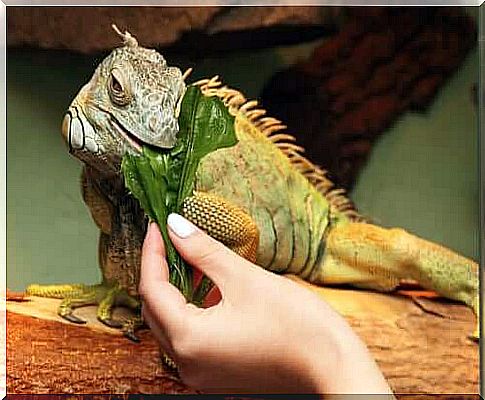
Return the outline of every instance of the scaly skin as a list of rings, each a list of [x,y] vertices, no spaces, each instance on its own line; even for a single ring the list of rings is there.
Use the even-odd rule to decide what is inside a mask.
[[[285,127],[275,119],[263,117],[265,111],[255,108],[256,102],[249,102],[237,91],[222,86],[216,78],[197,82],[204,95],[220,97],[235,117],[238,145],[212,152],[201,161],[196,178],[196,193],[184,203],[182,214],[239,253],[262,267],[278,273],[293,273],[315,284],[349,284],[381,291],[392,291],[401,281],[410,279],[448,298],[461,301],[471,307],[478,317],[478,264],[445,248],[412,235],[400,229],[386,229],[365,222],[341,190],[335,189],[323,171],[302,157],[291,136],[278,132]],[[58,314],[78,323],[72,313],[73,308],[89,304],[98,304],[98,319],[111,326],[120,325],[112,320],[112,308],[120,303],[138,309],[137,289],[140,263],[140,252],[147,221],[137,202],[125,190],[119,164],[125,152],[139,153],[144,142],[164,149],[173,145],[178,128],[176,122],[177,108],[185,88],[184,77],[177,68],[169,67],[158,53],[139,46],[132,36],[122,33],[124,46],[117,49],[101,63],[90,81],[75,98],[63,123],[63,136],[72,154],[83,162],[83,196],[100,231],[99,259],[104,283],[95,286],[29,287],[30,294],[65,298]],[[138,318],[121,324],[130,337],[142,321]],[[478,338],[478,327],[473,336]]]
[[[445,297],[464,302],[479,316],[478,285],[478,265],[471,260],[457,254],[446,248],[417,237],[401,229],[386,229],[367,223],[357,215],[343,196],[331,188],[323,174],[307,165],[303,175],[299,162],[303,162],[302,157],[288,150],[288,143],[275,143],[273,133],[269,136],[248,117],[248,111],[235,110],[238,141],[237,146],[218,150],[203,159],[197,175],[197,190],[215,194],[249,212],[259,228],[260,238],[256,262],[262,267],[280,273],[293,273],[315,284],[348,284],[381,291],[391,291],[402,281],[414,280],[425,288],[432,290]],[[229,100],[228,89],[222,88],[216,83],[204,81],[202,85],[203,92]],[[316,190],[306,177],[318,180],[323,190]],[[478,339],[479,330],[477,317],[477,327],[471,336]]]

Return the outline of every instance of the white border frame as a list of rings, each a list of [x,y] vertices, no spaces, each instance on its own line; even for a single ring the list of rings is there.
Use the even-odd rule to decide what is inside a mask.
[[[2,99],[0,103],[0,205],[1,209],[0,220],[0,240],[2,244],[0,250],[0,398],[6,397],[6,266],[6,149],[7,138],[6,119],[7,112],[6,95],[6,56],[7,6],[150,6],[249,6],[255,5],[264,6],[287,6],[291,5],[306,6],[453,6],[479,6],[478,30],[479,62],[479,83],[478,87],[479,103],[478,133],[479,137],[479,167],[480,197],[479,201],[480,231],[480,308],[482,311],[485,301],[483,297],[483,287],[485,255],[483,232],[485,232],[485,187],[482,179],[485,175],[485,143],[482,133],[485,119],[485,10],[484,0],[467,1],[451,0],[427,0],[421,1],[411,0],[389,1],[374,0],[370,3],[363,0],[345,0],[335,1],[307,0],[223,0],[219,1],[209,0],[182,0],[168,1],[144,0],[142,4],[134,4],[132,0],[119,0],[114,4],[104,0],[80,0],[76,2],[67,0],[53,0],[49,1],[41,0],[0,0],[0,95]],[[485,358],[485,352],[482,339],[480,346],[480,395],[485,392],[485,373],[482,362]],[[482,316],[480,323],[482,333],[484,321]]]

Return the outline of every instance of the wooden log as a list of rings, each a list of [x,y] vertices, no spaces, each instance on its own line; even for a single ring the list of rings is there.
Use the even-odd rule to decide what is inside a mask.
[[[85,326],[79,326],[67,322],[56,316],[57,300],[32,297],[30,302],[8,302],[7,307],[7,392],[16,394],[25,393],[194,393],[195,391],[184,385],[174,372],[165,368],[160,363],[158,345],[148,330],[138,333],[142,343],[134,343],[120,336],[119,332],[103,325],[96,320],[94,306],[76,310],[76,315],[89,320]],[[299,281],[323,297],[329,304],[342,314],[365,342],[395,392],[404,394],[419,393],[427,394],[440,393],[479,393],[478,368],[479,346],[466,338],[474,326],[474,314],[465,306],[439,299],[421,299],[418,304],[409,297],[354,290],[316,287]]]

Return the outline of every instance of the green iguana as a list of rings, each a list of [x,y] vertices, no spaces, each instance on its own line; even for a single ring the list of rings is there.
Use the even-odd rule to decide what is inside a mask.
[[[196,172],[195,191],[183,204],[181,214],[244,257],[275,273],[293,273],[314,284],[348,284],[380,291],[393,291],[402,280],[410,280],[447,298],[464,302],[479,316],[478,264],[448,249],[415,236],[401,229],[386,229],[367,222],[358,212],[342,190],[336,189],[323,171],[301,155],[302,149],[293,142],[295,138],[282,132],[285,128],[280,121],[266,116],[255,101],[249,101],[238,91],[222,85],[217,77],[195,82],[205,96],[218,96],[234,118],[237,145],[212,151],[202,159]],[[121,161],[125,154],[139,154],[146,145],[170,149],[176,144],[180,105],[186,89],[185,80],[189,74],[169,66],[157,51],[141,47],[130,34],[117,31],[124,39],[124,45],[114,50],[99,65],[90,81],[81,89],[69,108],[63,122],[62,133],[72,155],[83,162],[82,183],[83,197],[100,231],[99,258],[103,279],[99,285],[30,285],[26,291],[31,295],[63,298],[58,312],[61,317],[76,323],[84,322],[73,314],[74,308],[96,304],[98,320],[108,325],[121,328],[127,336],[135,340],[134,331],[142,322],[140,317],[124,321],[116,321],[112,316],[114,306],[124,305],[139,311],[140,303],[137,293],[141,248],[148,220],[138,202],[126,189],[121,171]],[[478,338],[478,326],[472,337]]]

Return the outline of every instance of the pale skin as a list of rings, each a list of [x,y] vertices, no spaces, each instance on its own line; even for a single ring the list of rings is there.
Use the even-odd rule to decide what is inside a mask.
[[[345,320],[318,296],[295,282],[269,272],[240,257],[179,215],[172,214],[168,220],[170,238],[182,257],[190,264],[209,276],[221,291],[222,300],[216,305],[203,309],[187,303],[181,293],[168,282],[168,271],[162,237],[156,223],[150,224],[143,248],[139,293],[143,301],[143,315],[164,350],[177,364],[181,377],[188,385],[205,392],[304,393],[338,394],[347,393],[387,394],[393,398],[390,388],[364,344],[352,330]]]

